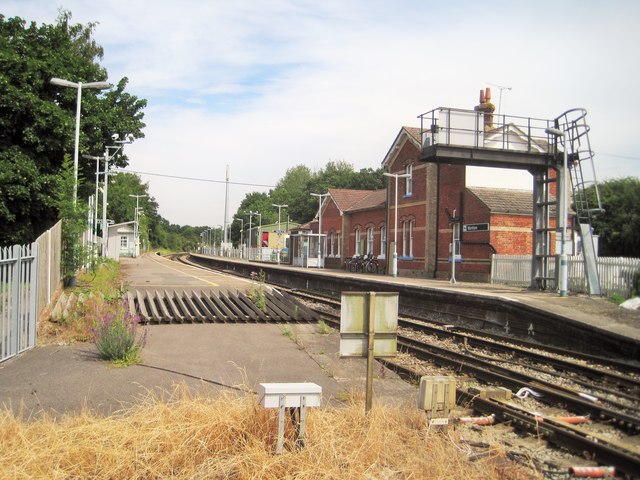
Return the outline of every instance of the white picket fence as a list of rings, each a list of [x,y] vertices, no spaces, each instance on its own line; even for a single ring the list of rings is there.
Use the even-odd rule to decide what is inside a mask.
[[[618,294],[626,298],[630,297],[632,293],[634,275],[640,275],[640,259],[636,258],[610,257],[598,257],[598,270],[602,292],[606,295]],[[531,282],[531,255],[493,255],[491,269],[491,283],[498,283],[525,286],[529,286]],[[582,256],[569,256],[569,291],[579,293],[587,293],[588,289],[586,277],[584,271],[584,262]],[[555,262],[550,262],[549,269],[549,276],[553,277],[555,273]]]

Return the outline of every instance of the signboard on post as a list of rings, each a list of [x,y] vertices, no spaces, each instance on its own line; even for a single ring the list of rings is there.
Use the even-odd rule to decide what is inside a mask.
[[[476,232],[480,232],[489,231],[489,223],[478,223],[476,224],[464,224],[463,227],[463,232],[467,233]]]
[[[341,298],[340,355],[344,357],[358,356],[367,358],[366,397],[366,412],[372,408],[373,383],[373,365],[375,356],[384,357],[395,356],[397,349],[398,293],[376,292],[343,292]]]
[[[368,345],[368,332],[369,314],[373,314],[374,352],[374,357],[391,357],[396,355],[397,347],[398,293],[378,292],[342,292],[341,299],[340,346],[340,357],[363,357],[367,355]],[[370,311],[370,303],[373,303],[373,311]]]

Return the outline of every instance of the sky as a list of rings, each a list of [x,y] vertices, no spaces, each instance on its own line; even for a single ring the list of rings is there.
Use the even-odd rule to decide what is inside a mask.
[[[640,175],[639,91],[640,2],[615,0],[514,1],[344,0],[302,1],[274,0],[237,2],[217,0],[104,0],[95,3],[82,0],[5,0],[0,11],[6,17],[18,16],[39,23],[54,23],[60,7],[72,12],[74,23],[97,22],[94,37],[104,49],[103,64],[113,84],[125,76],[129,78],[128,93],[147,99],[145,137],[126,147],[130,160],[129,171],[138,172],[159,204],[159,214],[179,225],[222,226],[226,202],[230,219],[247,193],[268,191],[291,167],[303,164],[316,171],[331,161],[346,161],[357,169],[379,167],[402,125],[420,127],[418,115],[438,107],[471,109],[478,103],[479,91],[490,86],[493,102],[502,114],[552,119],[573,108],[586,108],[597,180]],[[468,185],[530,189],[533,181],[527,172],[468,169]],[[225,181],[228,164],[229,194],[225,203]]]

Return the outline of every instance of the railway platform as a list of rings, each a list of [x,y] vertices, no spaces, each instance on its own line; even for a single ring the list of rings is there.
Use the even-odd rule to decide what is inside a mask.
[[[562,298],[556,293],[545,291],[534,291],[521,287],[483,283],[459,282],[455,284],[442,280],[357,273],[338,270],[307,268],[268,264],[244,260],[198,255],[190,255],[197,261],[213,264],[225,270],[239,272],[264,269],[274,278],[279,278],[280,282],[304,288],[305,283],[316,289],[336,284],[336,290],[344,289],[409,290],[407,296],[417,293],[431,296],[435,298],[442,297],[444,301],[461,304],[467,302],[489,308],[499,305],[503,312],[510,309],[512,317],[522,314],[529,314],[550,319],[546,328],[552,332],[557,324],[557,335],[570,336],[582,330],[607,338],[609,352],[618,340],[628,345],[627,351],[640,352],[640,311],[621,308],[605,298],[573,294]],[[594,354],[598,354],[598,341],[593,346]],[[563,330],[566,325],[572,326],[571,330]],[[640,361],[640,353],[635,359]]]
[[[175,384],[184,384],[193,392],[216,394],[227,391],[245,393],[256,392],[260,382],[312,382],[321,386],[323,394],[322,406],[365,397],[366,360],[358,358],[341,359],[339,355],[339,333],[323,331],[317,324],[300,322],[283,324],[213,323],[194,323],[149,325],[146,345],[142,351],[142,364],[123,368],[114,368],[99,359],[95,347],[90,343],[39,346],[0,364],[0,406],[24,414],[26,418],[36,417],[42,412],[55,416],[79,412],[84,408],[104,414],[111,414],[139,402],[150,394],[170,399]],[[224,290],[245,289],[251,285],[250,281],[223,273],[214,273],[154,256],[145,256],[135,259],[121,259],[128,288],[163,290],[174,288]],[[374,380],[374,403],[415,403],[418,391],[389,370],[379,365]]]

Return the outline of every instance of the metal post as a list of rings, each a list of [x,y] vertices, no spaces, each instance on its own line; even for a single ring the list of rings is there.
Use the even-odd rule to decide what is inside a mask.
[[[452,226],[452,247],[451,251],[452,259],[451,276],[450,283],[456,284],[455,272],[456,250],[456,238],[455,234],[456,226],[455,219],[456,213],[456,209],[453,210],[452,221],[453,221]]]
[[[393,277],[397,277],[397,247],[398,213],[398,178],[410,178],[412,174],[395,174],[384,172],[385,177],[386,176],[395,178],[395,198],[394,221],[394,246],[392,254],[391,273]]]
[[[368,312],[367,316],[368,332],[367,363],[366,392],[366,403],[365,408],[366,412],[370,411],[372,407],[373,387],[373,371],[375,359],[374,356],[375,332],[375,325],[374,321],[375,315],[375,308],[376,292],[368,292]]]
[[[319,219],[318,238],[317,261],[317,268],[321,268],[322,250],[322,241],[321,243],[322,235],[322,208],[323,198],[329,195],[329,193],[320,194],[314,193],[310,193],[310,195],[318,197],[319,201],[319,209],[318,213]]]
[[[557,200],[556,231],[560,232],[559,270],[557,275],[559,294],[562,298],[568,296],[568,260],[566,250],[567,224],[568,222],[568,183],[567,136],[565,132],[555,128],[547,128],[544,132],[556,136],[556,146],[559,137],[562,137],[563,147],[563,164],[561,169],[558,169],[557,184]]]
[[[108,181],[109,159],[109,151],[107,146],[105,149],[105,164],[104,177],[102,209],[102,257],[106,257],[107,253],[108,232],[107,221],[107,199]]]

